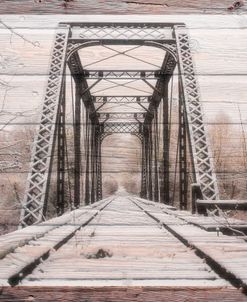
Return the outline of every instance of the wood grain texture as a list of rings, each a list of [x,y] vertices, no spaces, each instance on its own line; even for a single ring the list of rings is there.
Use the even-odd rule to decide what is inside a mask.
[[[21,1],[15,0],[10,1],[6,0],[2,0],[1,3],[0,13],[9,14],[69,14],[67,13],[76,14],[166,14],[181,13],[192,14],[190,13],[224,14],[233,13],[226,9],[234,2],[231,0],[218,0],[214,1],[210,0],[187,0],[183,1],[173,0],[97,0],[93,1],[87,0],[72,0],[66,2],[62,0],[25,0]],[[244,6],[235,11],[238,13],[242,13],[246,12],[246,7]]]
[[[189,288],[178,288],[174,289],[161,287],[125,287],[89,287],[87,288],[79,286],[81,287],[33,287],[1,288],[0,302],[17,302],[24,301],[45,302],[49,301],[68,302],[119,302],[123,301],[128,302],[190,302],[209,302],[213,301],[218,302],[224,301],[225,302],[246,302],[247,298],[238,290],[231,288],[225,288],[203,289],[191,287]]]
[[[231,287],[187,247],[168,232],[161,230],[159,225],[147,219],[143,213],[132,208],[128,211],[128,202],[123,207],[122,202],[117,207],[105,212],[95,224],[81,230],[65,245],[54,251],[54,246],[70,233],[74,232],[80,224],[76,219],[76,224],[63,227],[54,231],[53,225],[22,237],[3,238],[3,246],[6,242],[3,258],[9,254],[9,258],[5,258],[2,265],[1,276],[5,277],[20,272],[30,262],[50,251],[47,262],[39,264],[23,282],[26,286],[13,288],[3,287],[0,301],[150,301],[225,301],[229,302],[246,301],[246,297],[239,291]],[[218,28],[208,28],[209,22],[203,27],[192,25],[189,31],[199,44],[194,54],[199,69],[198,74],[207,109],[208,116],[215,114],[227,97],[244,101],[243,93],[246,89],[246,18],[236,18],[236,23],[232,28],[227,21],[219,21]],[[160,220],[160,224],[164,223],[174,227],[174,231],[206,255],[216,260],[224,269],[229,270],[238,278],[246,282],[247,277],[245,268],[246,254],[245,242],[225,237],[217,237],[217,233],[209,234],[208,230],[215,231],[221,224],[213,220],[194,217],[188,213],[180,212],[159,213],[148,205],[147,209]],[[36,29],[13,22],[15,30],[22,33],[32,41],[38,41],[42,47],[33,49],[31,44],[19,40],[15,45],[17,37],[13,35],[12,45],[24,63],[24,68],[10,70],[10,77],[15,71],[15,78],[20,99],[16,100],[16,90],[12,94],[8,105],[13,112],[19,110],[17,102],[29,108],[25,98],[33,99],[32,92],[42,95],[42,89],[45,84],[53,31],[58,19],[49,23],[44,19],[36,23]],[[208,1],[201,2],[185,1],[183,7],[169,6],[160,3],[150,4],[138,4],[139,1],[100,1],[102,13],[122,13],[135,12],[142,13],[205,12],[228,13],[224,6],[231,2],[218,1],[214,2]],[[97,3],[74,1],[66,8],[61,5],[61,1],[42,1],[41,4],[22,0],[22,7],[18,8],[19,2],[2,1],[2,12],[14,12],[14,8],[26,13],[65,13],[82,13],[98,12]],[[129,169],[129,165],[124,165],[121,157],[111,169],[109,158],[112,163],[115,151],[108,146],[105,156],[108,160],[105,164],[104,170],[109,173]],[[159,279],[169,287],[128,287],[136,278],[139,282],[148,284]],[[111,280],[122,287],[77,287],[73,284],[100,283]],[[96,254],[103,245],[113,256],[102,259],[93,259],[87,256]],[[94,60],[102,58],[105,54],[96,50],[87,54],[88,58],[94,55]],[[131,152],[124,145],[118,155],[125,156]],[[227,48],[221,41],[229,39],[231,36],[231,48]],[[9,39],[9,32],[4,28],[2,38]],[[234,226],[242,227],[241,223],[232,220]],[[148,57],[148,52],[143,51],[143,58]],[[216,89],[222,98],[220,102],[216,93]],[[19,173],[25,174],[26,165]],[[173,289],[178,281],[180,285]],[[245,7],[237,12],[244,12]],[[6,69],[1,76],[6,76]],[[218,87],[212,89],[216,82]],[[199,288],[203,282],[206,286]],[[61,287],[68,284],[72,287]],[[18,127],[25,126],[24,122]],[[88,4],[88,7],[79,6]],[[20,43],[22,48],[18,50]],[[54,287],[48,286],[53,283]]]

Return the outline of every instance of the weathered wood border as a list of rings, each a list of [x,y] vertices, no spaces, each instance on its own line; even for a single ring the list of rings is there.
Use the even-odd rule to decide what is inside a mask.
[[[228,288],[213,288],[209,289],[205,288],[195,288],[191,287],[181,288],[151,287],[148,287],[21,287],[13,288],[7,287],[1,289],[0,301],[8,302],[31,301],[39,302],[54,301],[65,301],[96,302],[114,302],[118,301],[143,302],[164,302],[168,301],[179,302],[183,302],[187,301],[194,302],[206,302],[213,301],[236,302],[234,301],[242,302],[246,301],[246,296],[239,291],[230,287]]]
[[[246,6],[241,0],[241,5],[233,5],[235,1],[231,0],[218,0],[214,1],[198,0],[187,0],[183,1],[173,0],[114,0],[110,1],[106,0],[102,1],[68,0],[21,0],[23,1],[15,0],[1,0],[0,14],[175,14],[179,13],[186,14],[235,14],[233,13],[242,14],[247,12]]]

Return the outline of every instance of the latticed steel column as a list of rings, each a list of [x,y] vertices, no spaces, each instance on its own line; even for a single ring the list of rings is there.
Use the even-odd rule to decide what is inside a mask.
[[[184,96],[184,101],[188,123],[190,144],[191,146],[192,157],[195,173],[196,182],[200,185],[203,197],[206,199],[219,199],[219,194],[217,182],[212,160],[212,154],[208,143],[208,139],[204,122],[198,87],[193,64],[192,56],[190,48],[189,39],[185,26],[175,26],[174,31],[177,45],[178,59],[179,76],[182,86],[182,92]]]
[[[67,44],[69,33],[69,26],[65,25],[58,28],[55,38],[52,55],[45,98],[44,100],[41,119],[39,129],[34,145],[31,162],[32,164],[27,183],[20,220],[20,227],[24,227],[32,224],[41,222],[45,213],[50,175],[52,156],[54,150],[55,134],[58,112],[58,108],[60,100],[62,83],[64,74]]]

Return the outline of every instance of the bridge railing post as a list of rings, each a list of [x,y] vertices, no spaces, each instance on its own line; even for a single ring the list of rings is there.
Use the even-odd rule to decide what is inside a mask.
[[[203,197],[201,189],[199,184],[198,183],[195,183],[191,184],[191,195],[192,199],[191,201],[192,209],[192,213],[195,214],[195,213],[202,214],[206,214],[206,211],[201,208],[198,208],[197,205],[196,201],[199,199],[203,199]]]

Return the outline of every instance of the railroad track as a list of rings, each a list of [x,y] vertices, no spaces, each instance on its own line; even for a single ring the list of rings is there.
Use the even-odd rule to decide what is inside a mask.
[[[35,226],[28,227],[0,237],[0,275],[2,290],[0,301],[25,301],[32,296],[35,301],[49,301],[48,293],[53,293],[53,301],[67,301],[61,293],[74,293],[74,302],[83,290],[84,301],[102,301],[99,299],[109,299],[106,301],[121,301],[120,296],[133,301],[164,301],[164,294],[167,298],[180,301],[181,295],[190,301],[198,301],[199,297],[203,301],[210,301],[209,296],[215,301],[224,299],[226,301],[247,301],[245,294],[247,275],[245,265],[247,254],[247,246],[244,240],[235,236],[227,236],[211,228],[211,233],[204,228],[206,218],[202,218],[201,227],[198,220],[192,222],[189,213],[177,211],[172,207],[154,203],[137,197],[121,196],[115,196]],[[156,300],[151,300],[154,295]]]

